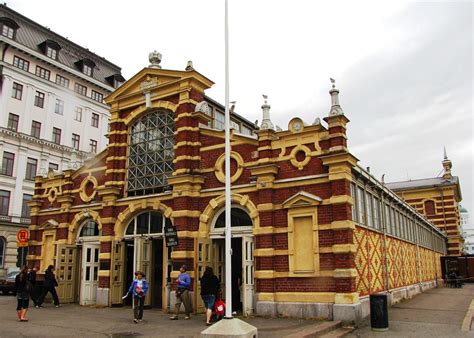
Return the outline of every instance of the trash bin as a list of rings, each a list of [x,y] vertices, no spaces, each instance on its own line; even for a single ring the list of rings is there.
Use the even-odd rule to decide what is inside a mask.
[[[377,331],[387,331],[389,327],[388,318],[388,299],[386,294],[374,294],[370,296],[370,318],[371,326],[372,330]]]

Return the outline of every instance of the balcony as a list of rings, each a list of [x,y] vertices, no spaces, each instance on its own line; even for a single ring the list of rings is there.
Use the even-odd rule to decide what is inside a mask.
[[[11,216],[7,215],[0,215],[0,222],[11,222]]]

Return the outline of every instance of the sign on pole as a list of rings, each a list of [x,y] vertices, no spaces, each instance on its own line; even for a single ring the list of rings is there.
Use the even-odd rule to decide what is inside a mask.
[[[17,236],[18,243],[18,247],[27,247],[28,245],[28,232],[26,229],[22,229],[18,231]]]
[[[167,247],[173,247],[178,245],[178,241],[177,230],[175,226],[170,222],[166,222],[164,229],[164,232],[166,244]]]

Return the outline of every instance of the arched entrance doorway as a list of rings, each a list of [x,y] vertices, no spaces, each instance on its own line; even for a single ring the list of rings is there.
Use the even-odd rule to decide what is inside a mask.
[[[164,243],[164,239],[163,230],[166,224],[172,221],[158,211],[146,211],[135,216],[129,223],[125,230],[123,237],[125,245],[124,254],[124,285],[123,294],[128,286],[132,283],[135,271],[139,270],[143,272],[150,285],[149,291],[145,299],[145,305],[155,307],[164,308],[168,305],[166,301],[168,292],[167,278],[170,270],[167,262],[170,262],[169,253]],[[131,305],[131,298],[126,299]]]
[[[82,305],[86,305],[95,304],[97,297],[98,279],[99,263],[100,243],[99,239],[101,234],[97,223],[92,219],[87,219],[81,224],[76,243],[80,251],[80,282],[79,303]]]
[[[232,252],[231,264],[232,268],[231,282],[232,288],[232,307],[235,312],[248,316],[253,313],[254,305],[254,263],[253,252],[254,248],[253,235],[253,222],[246,210],[239,205],[232,205],[231,212],[232,236],[231,242]],[[210,252],[209,263],[214,269],[215,273],[221,282],[223,294],[225,295],[225,288],[228,283],[225,278],[225,210],[223,208],[217,212],[212,220],[209,234],[210,240],[209,246]],[[204,243],[198,250],[206,250],[206,244]],[[201,256],[205,260],[207,254]],[[202,270],[198,272],[202,275]],[[204,266],[208,264],[202,264]]]

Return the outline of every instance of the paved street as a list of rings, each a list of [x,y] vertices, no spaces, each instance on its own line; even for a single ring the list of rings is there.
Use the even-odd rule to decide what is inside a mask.
[[[468,332],[461,331],[462,323],[471,302],[474,298],[474,284],[466,284],[462,289],[446,288],[432,289],[409,300],[404,301],[390,308],[389,309],[389,331],[385,332],[375,332],[371,330],[369,326],[356,330],[346,337],[474,337],[474,331]]]
[[[51,304],[45,304],[43,309],[30,308],[28,314],[29,322],[19,322],[16,316],[16,299],[12,296],[0,296],[0,337],[20,337],[72,336],[91,337],[117,337],[140,336],[179,337],[198,337],[201,331],[206,328],[204,315],[192,316],[190,320],[184,320],[182,315],[179,321],[169,321],[169,315],[157,310],[145,310],[143,322],[138,324],[132,322],[133,317],[131,308],[105,308],[83,307],[76,304],[66,304],[60,308],[56,308]],[[259,337],[279,337],[294,333],[309,326],[317,325],[322,322],[309,320],[252,318],[246,320],[259,329]]]

